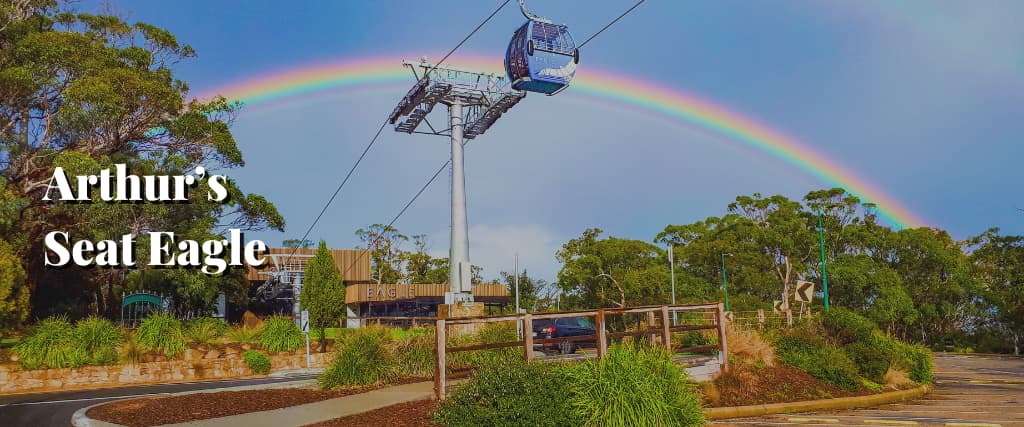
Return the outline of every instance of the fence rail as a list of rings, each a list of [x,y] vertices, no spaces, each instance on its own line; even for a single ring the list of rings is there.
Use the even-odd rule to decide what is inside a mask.
[[[525,361],[534,361],[534,346],[550,343],[577,342],[596,342],[596,357],[603,358],[607,353],[609,339],[629,337],[646,337],[653,344],[659,340],[671,352],[703,352],[717,350],[723,367],[728,363],[725,326],[726,322],[723,304],[696,304],[631,307],[545,313],[529,313],[489,316],[441,318],[434,319],[436,342],[434,380],[436,397],[440,400],[445,399],[447,384],[447,355],[451,353],[504,348],[523,347]],[[516,341],[448,347],[447,342],[448,328],[452,326],[485,324],[496,322],[522,322],[522,339]],[[593,316],[596,330],[595,335],[552,338],[535,338],[533,332],[533,322],[541,320]],[[702,331],[714,330],[718,339],[716,345],[674,346],[671,337],[672,332]],[[629,314],[646,315],[646,325],[639,321],[635,330],[629,330],[624,321],[620,322],[624,330],[609,332],[609,316],[621,316]],[[696,313],[702,316],[683,320],[700,320],[704,324],[678,324],[679,313]]]

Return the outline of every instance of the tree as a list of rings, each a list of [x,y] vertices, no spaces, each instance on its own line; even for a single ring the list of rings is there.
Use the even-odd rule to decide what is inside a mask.
[[[987,323],[1003,335],[1012,345],[1014,354],[1020,354],[1022,342],[1024,338],[1024,236],[999,236],[999,229],[993,228],[969,241],[975,249],[970,255],[975,274],[984,287],[984,300],[989,309],[984,312],[988,314]]]
[[[305,249],[311,248],[313,245],[313,241],[306,239],[301,240],[299,239],[286,239],[282,241],[283,247],[288,248],[294,249],[298,248]]]
[[[327,341],[325,332],[327,327],[336,324],[337,320],[345,314],[345,290],[340,272],[325,241],[321,240],[313,259],[308,264],[304,274],[303,285],[299,300],[301,306],[310,313],[310,326],[318,329],[320,340],[320,351],[325,353]]]
[[[397,228],[382,224],[373,224],[364,229],[357,230],[356,234],[371,253],[371,276],[378,284],[385,283],[399,283],[402,279],[402,257],[401,244],[408,241],[408,236],[401,234]]]
[[[540,306],[543,304],[542,297],[550,285],[544,280],[530,277],[525,269],[519,274],[519,297],[520,307],[532,311],[539,311],[545,307]],[[499,273],[500,279],[508,288],[510,297],[514,300],[515,296],[515,275],[504,271]]]
[[[667,301],[670,297],[667,293],[669,282],[669,269],[664,251],[650,243],[642,241],[614,238],[599,239],[601,229],[587,229],[580,237],[569,240],[555,256],[563,265],[558,274],[558,281],[565,293],[573,295],[576,303],[588,308],[611,306],[620,307]]]
[[[0,239],[0,338],[19,326],[27,317],[29,312],[29,292],[25,283],[25,273],[21,266],[20,260],[15,255],[6,241]]]
[[[117,17],[61,11],[58,1],[18,0],[0,5],[0,179],[4,187],[0,196],[0,209],[14,209],[11,223],[0,224],[3,234],[23,263],[34,313],[39,317],[57,311],[79,314],[116,312],[119,291],[124,289],[127,270],[69,268],[58,270],[44,268],[43,234],[56,229],[94,240],[115,239],[125,234],[141,235],[148,231],[167,231],[192,239],[221,234],[227,228],[283,230],[284,220],[274,206],[261,195],[244,193],[233,180],[227,183],[229,196],[225,204],[194,196],[187,204],[133,204],[104,202],[93,196],[93,204],[45,202],[41,197],[55,168],[61,166],[71,175],[90,175],[116,164],[125,164],[133,175],[189,175],[200,165],[211,173],[245,165],[229,127],[240,105],[221,97],[205,100],[188,99],[189,84],[174,77],[174,66],[195,56],[193,48],[178,41],[169,31],[144,23],[128,23]],[[202,178],[192,194],[202,194],[208,187],[207,178]],[[140,259],[144,257],[148,242],[139,239]]]

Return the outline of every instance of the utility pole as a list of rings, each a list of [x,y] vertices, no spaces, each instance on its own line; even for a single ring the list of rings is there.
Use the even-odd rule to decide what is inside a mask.
[[[821,263],[821,270],[823,290],[823,295],[824,307],[826,311],[830,310],[829,294],[828,290],[826,261],[823,231],[822,213],[819,209],[818,213],[818,226],[820,247]]]
[[[731,256],[731,254],[725,253],[721,253],[722,271],[723,280],[724,300],[724,307],[726,311],[730,310],[727,285],[727,276],[725,258],[727,256]]]

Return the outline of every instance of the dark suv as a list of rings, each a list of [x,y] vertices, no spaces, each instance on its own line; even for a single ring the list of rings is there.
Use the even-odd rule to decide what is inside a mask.
[[[532,325],[534,339],[542,339],[587,336],[596,336],[590,341],[563,341],[549,342],[536,345],[535,349],[543,351],[557,351],[563,354],[574,354],[578,348],[588,347],[595,348],[597,331],[593,323],[587,317],[571,317],[569,318],[545,319],[533,320]]]

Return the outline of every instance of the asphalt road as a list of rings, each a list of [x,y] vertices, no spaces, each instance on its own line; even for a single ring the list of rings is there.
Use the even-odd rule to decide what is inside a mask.
[[[41,427],[48,426],[66,427],[71,425],[70,420],[76,410],[102,402],[124,398],[199,390],[265,384],[314,378],[314,375],[298,375],[276,378],[258,378],[155,385],[135,386],[94,390],[85,390],[0,396],[0,426],[6,427],[25,426]]]
[[[722,421],[713,424],[744,426],[791,425],[844,426],[906,426],[929,425],[967,427],[1024,426],[1024,358],[1005,356],[982,356],[936,355],[935,381],[937,385],[932,392],[914,401],[863,409],[806,414],[780,415]]]

